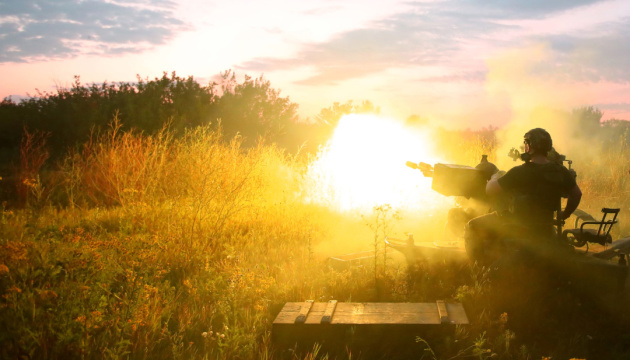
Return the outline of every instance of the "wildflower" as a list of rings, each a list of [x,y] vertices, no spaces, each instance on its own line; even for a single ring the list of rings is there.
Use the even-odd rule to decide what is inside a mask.
[[[225,334],[221,334],[220,336],[222,340],[223,339],[225,338]]]
[[[9,272],[9,268],[4,264],[0,264],[0,275],[7,273],[8,274]]]
[[[30,187],[35,187],[36,183],[36,180],[31,178],[27,178],[22,181],[22,182],[25,186]]]
[[[207,338],[208,334],[207,332],[202,332],[201,335],[203,338]]]

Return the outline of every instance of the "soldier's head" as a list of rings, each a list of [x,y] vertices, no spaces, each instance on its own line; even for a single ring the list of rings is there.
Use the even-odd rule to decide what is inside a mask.
[[[533,155],[538,154],[546,156],[548,152],[552,149],[552,141],[551,137],[547,131],[541,128],[536,128],[527,132],[524,136],[524,142],[526,146],[526,152],[527,152]]]

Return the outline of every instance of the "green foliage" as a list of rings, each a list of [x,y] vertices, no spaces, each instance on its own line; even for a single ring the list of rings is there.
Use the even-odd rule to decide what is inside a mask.
[[[227,71],[221,74],[219,84],[221,96],[215,102],[215,117],[221,120],[223,130],[227,137],[231,138],[238,134],[244,137],[246,146],[253,146],[260,137],[270,141],[275,141],[282,135],[286,133],[288,127],[297,121],[296,113],[298,105],[290,102],[289,98],[280,98],[280,91],[271,88],[270,82],[266,80],[261,76],[254,79],[246,75],[243,83],[237,83],[235,73]]]
[[[294,300],[315,295],[303,285],[309,264],[306,239],[313,237],[310,217],[318,211],[303,206],[296,208],[296,184],[285,177],[294,173],[294,163],[275,147],[241,148],[238,142],[224,143],[221,135],[206,126],[193,129],[177,140],[163,132],[150,137],[130,132],[122,133],[115,123],[110,131],[93,140],[83,151],[70,155],[64,163],[55,191],[73,194],[65,211],[45,207],[16,212],[2,209],[0,227],[0,357],[73,358],[129,357],[134,358],[250,358],[268,347],[271,316],[270,310],[290,298]],[[28,216],[28,211],[37,211],[37,217]]]
[[[379,299],[381,294],[381,284],[379,284],[379,279],[387,275],[387,259],[388,261],[387,247],[385,241],[388,235],[390,235],[395,221],[401,220],[401,218],[398,212],[393,209],[390,204],[384,204],[373,208],[373,215],[371,219],[367,220],[366,224],[373,233],[373,241],[372,246],[374,253],[374,262],[373,266],[374,278],[374,283],[376,291],[376,299]]]
[[[229,139],[238,132],[247,138],[247,145],[254,145],[260,136],[274,141],[297,120],[297,105],[282,97],[262,76],[254,79],[246,75],[243,83],[238,83],[234,73],[227,71],[221,75],[221,82],[202,86],[192,77],[183,78],[174,73],[150,80],[139,77],[136,83],[110,83],[83,85],[77,75],[71,89],[58,88],[56,92],[39,92],[34,96],[16,103],[7,97],[0,104],[0,141],[8,149],[17,149],[24,127],[51,134],[49,143],[55,158],[62,157],[68,147],[87,142],[93,131],[104,130],[116,115],[123,125],[122,130],[134,129],[149,134],[155,133],[168,124],[177,136],[186,129],[221,121]]]
[[[381,109],[368,100],[365,100],[359,104],[354,104],[352,100],[350,100],[343,104],[336,102],[330,107],[321,109],[319,114],[316,117],[316,124],[319,125],[316,130],[317,133],[316,138],[319,143],[325,143],[332,135],[339,121],[344,115],[355,114],[379,114]]]
[[[353,114],[380,114],[380,108],[374,106],[374,104],[367,100],[364,101],[360,104],[353,104],[352,99],[343,104],[336,102],[330,107],[322,109],[316,118],[318,122],[322,122],[334,129],[339,121],[344,115]]]
[[[575,135],[592,138],[596,137],[600,134],[601,126],[601,120],[603,115],[602,111],[592,106],[584,106],[572,110],[570,116],[570,121],[576,125]]]

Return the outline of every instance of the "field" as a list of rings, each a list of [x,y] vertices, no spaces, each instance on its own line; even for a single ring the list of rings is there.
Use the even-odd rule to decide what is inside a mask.
[[[527,284],[497,287],[486,269],[471,265],[461,266],[440,262],[409,267],[383,245],[385,235],[403,236],[408,231],[428,237],[439,237],[449,202],[427,213],[397,211],[397,206],[385,204],[355,212],[345,212],[312,200],[309,194],[309,170],[316,159],[301,155],[290,156],[270,144],[243,148],[238,137],[226,143],[218,130],[201,126],[176,139],[166,130],[152,136],[119,131],[115,123],[110,131],[94,137],[90,143],[61,160],[54,169],[41,173],[37,164],[44,151],[35,144],[24,148],[20,188],[24,208],[0,208],[0,358],[259,359],[372,358],[457,359],[621,359],[630,357],[630,318],[624,297],[605,304],[588,295],[545,284],[544,274]],[[472,325],[458,327],[449,339],[417,339],[401,349],[385,345],[370,353],[354,347],[331,353],[318,348],[281,348],[271,342],[271,323],[285,302],[310,300],[421,302],[440,299],[464,303]],[[613,237],[628,236],[630,205],[627,168],[630,154],[622,143],[602,153],[596,162],[581,162],[579,182],[585,194],[582,207],[596,215],[602,206],[622,208],[620,223]],[[330,269],[326,257],[361,250],[376,250],[375,263],[342,271]],[[473,165],[480,154],[488,151],[487,143],[471,142],[460,160]]]

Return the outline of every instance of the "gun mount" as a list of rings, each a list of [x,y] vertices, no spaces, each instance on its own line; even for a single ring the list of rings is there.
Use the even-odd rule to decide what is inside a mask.
[[[619,209],[603,208],[604,216],[600,222],[580,209],[574,211],[576,229],[563,230],[564,220],[556,220],[556,238],[548,239],[549,249],[557,249],[548,253],[552,256],[540,255],[541,259],[571,274],[574,281],[579,279],[588,283],[611,283],[616,289],[622,289],[628,278],[627,258],[630,251],[630,236],[613,241],[610,231],[616,220]],[[444,196],[459,196],[479,200],[489,206],[484,211],[495,210],[485,194],[485,186],[491,175],[499,171],[484,155],[480,164],[475,167],[449,164],[431,164],[407,162],[407,166],[421,171],[425,177],[433,177],[431,188]],[[432,258],[452,259],[457,258],[467,258],[467,252],[462,237],[465,224],[474,217],[485,214],[479,210],[470,212],[471,209],[458,207],[450,210],[447,218],[445,236],[441,241],[427,241],[420,238],[415,244],[391,238],[386,240],[390,247],[400,251],[406,256],[408,261],[426,260]],[[518,227],[511,231],[514,235],[500,241],[504,243],[503,254],[496,254],[500,257],[508,255],[507,248],[526,248],[535,249],[534,243],[541,245],[546,242],[532,242],[522,237]],[[576,176],[575,170],[571,169],[572,161],[553,150],[548,156],[551,161],[561,164],[568,163],[568,169]],[[513,148],[508,155],[514,159],[522,158],[519,151]],[[468,260],[474,260],[468,252]],[[608,219],[606,215],[613,215],[612,219]],[[595,227],[589,230],[584,226]]]
[[[462,196],[468,198],[485,198],[485,187],[486,181],[485,176],[482,170],[470,166],[451,164],[444,164],[438,163],[433,166],[422,162],[416,164],[409,161],[405,164],[411,168],[421,170],[425,177],[432,177],[432,189],[437,192],[445,196]]]

